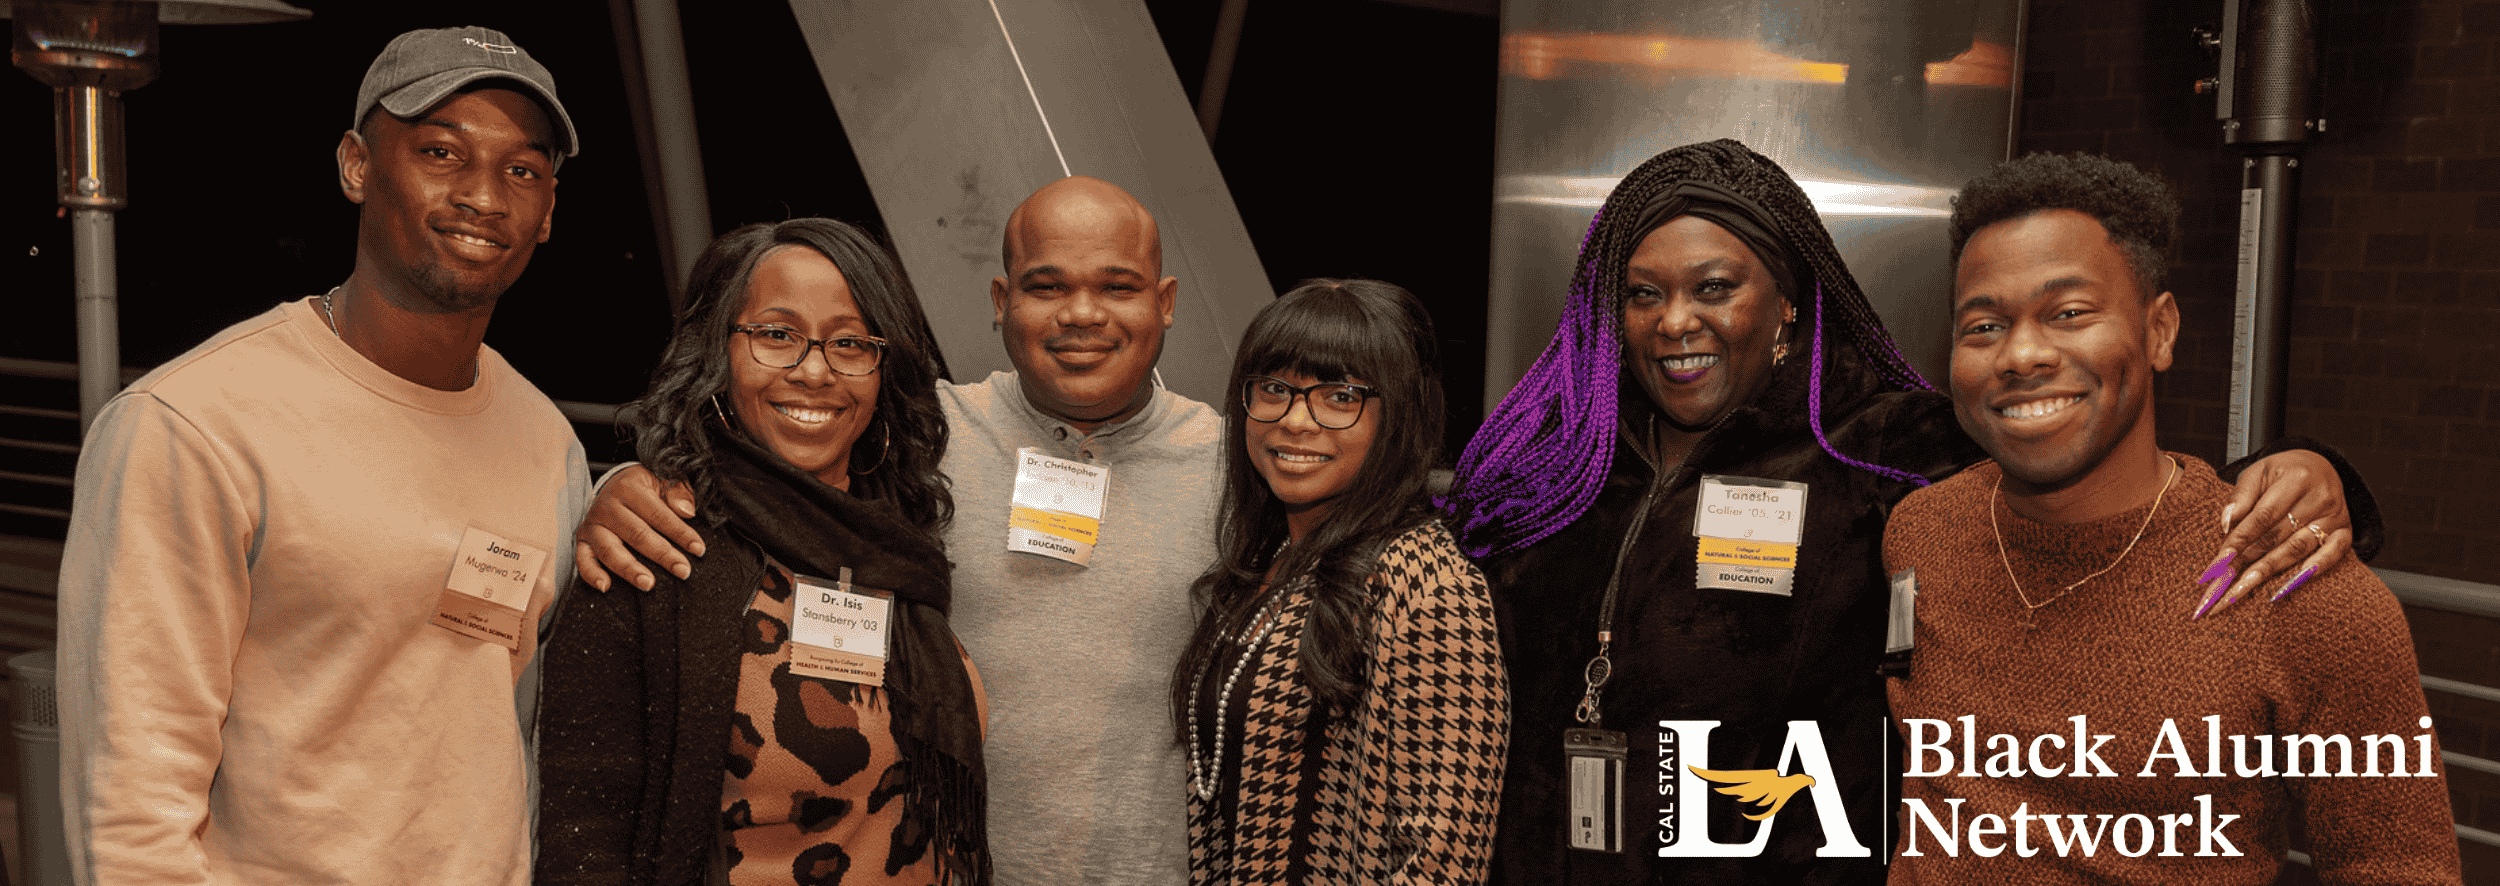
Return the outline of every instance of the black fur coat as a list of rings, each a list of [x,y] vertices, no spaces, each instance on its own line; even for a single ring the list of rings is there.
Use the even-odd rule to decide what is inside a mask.
[[[1809,360],[1800,354],[1778,367],[1772,384],[1751,404],[1734,410],[1664,477],[1622,432],[1606,485],[1591,508],[1570,526],[1526,549],[1488,559],[1511,680],[1514,724],[1496,845],[1496,883],[1882,883],[1884,854],[1886,696],[1878,673],[1888,594],[1880,559],[1883,531],[1891,507],[1915,487],[1834,460],[1816,441],[1806,410]],[[1809,791],[1799,791],[1771,821],[1772,836],[1758,858],[1660,858],[1658,720],[1720,720],[1711,734],[1708,762],[1716,770],[1773,769],[1791,719],[1819,722],[1857,842],[1874,852],[1864,859],[1818,858],[1824,839]],[[1696,591],[1695,507],[1703,474],[1801,481],[1808,486],[1804,533],[1791,597],[1731,590]],[[1949,400],[1937,393],[1885,391],[1852,349],[1826,355],[1823,427],[1834,447],[1857,459],[1938,478],[1985,457],[1955,421]],[[1583,694],[1583,667],[1596,652],[1600,602],[1620,549],[1623,559],[1611,681],[1602,700],[1606,727],[1627,732],[1625,854],[1609,855],[1564,849],[1566,805],[1563,735]],[[1735,799],[1710,791],[1712,839],[1744,843],[1759,824],[1740,817]],[[1627,387],[1624,414],[1645,420],[1650,406],[1635,387]],[[1629,545],[1623,537],[1645,501],[1651,515]]]

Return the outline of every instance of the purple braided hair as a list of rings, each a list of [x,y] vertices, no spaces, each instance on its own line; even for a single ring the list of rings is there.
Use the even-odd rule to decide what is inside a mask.
[[[1462,518],[1461,545],[1471,556],[1482,557],[1494,552],[1494,545],[1480,540],[1513,526],[1523,531],[1505,550],[1534,543],[1570,524],[1594,501],[1609,466],[1616,433],[1620,319],[1594,262],[1582,262],[1567,296],[1556,334],[1519,382],[1503,398],[1460,456],[1455,474],[1472,479],[1464,500],[1455,495],[1436,499],[1436,505]],[[1583,237],[1584,254],[1607,214],[1602,208]]]
[[[1611,465],[1617,429],[1620,359],[1618,296],[1628,257],[1645,231],[1631,230],[1650,195],[1684,180],[1709,181],[1763,203],[1771,227],[1814,279],[1808,421],[1821,448],[1843,463],[1893,480],[1926,485],[1922,476],[1844,456],[1827,440],[1821,416],[1825,341],[1825,282],[1837,289],[1834,307],[1849,320],[1839,329],[1886,384],[1898,390],[1935,390],[1899,351],[1842,261],[1802,190],[1777,164],[1732,139],[1669,149],[1623,178],[1589,226],[1555,336],[1517,385],[1503,397],[1458,459],[1453,492],[1437,502],[1460,523],[1462,549],[1481,558],[1534,544],[1576,521],[1594,502]]]
[[[1809,425],[1822,449],[1840,462],[1898,481],[1924,486],[1930,485],[1931,481],[1921,475],[1859,460],[1843,454],[1830,443],[1825,433],[1821,415],[1823,368],[1824,360],[1823,307],[1823,287],[1818,280],[1815,286],[1815,318],[1812,339],[1808,402]],[[1906,389],[1935,390],[1899,353],[1887,337],[1884,342],[1890,350],[1890,358],[1906,373],[1911,384],[1901,386]],[[1886,367],[1886,361],[1880,358],[1875,361],[1879,367]],[[1890,373],[1886,372],[1887,378],[1898,378]]]

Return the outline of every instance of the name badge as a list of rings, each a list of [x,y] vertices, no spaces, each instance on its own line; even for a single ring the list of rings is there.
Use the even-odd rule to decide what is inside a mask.
[[[1625,733],[1599,729],[1575,728],[1565,731],[1567,810],[1566,832],[1570,848],[1598,852],[1623,853],[1623,785],[1627,745]]]
[[[1701,481],[1694,524],[1697,538],[1697,584],[1698,588],[1739,590],[1790,596],[1801,542],[1808,487],[1801,482],[1705,474]]]
[[[1906,678],[1910,676],[1915,636],[1915,608],[1917,593],[1915,568],[1907,568],[1891,575],[1885,653],[1878,672],[1889,676]]]
[[[548,551],[513,541],[475,527],[468,527],[456,552],[432,623],[458,633],[519,651],[523,618]]]
[[[1040,555],[1088,566],[1091,553],[1098,540],[1108,476],[1108,467],[1051,457],[1029,447],[1017,450],[1017,471],[1006,543],[1008,551]]]
[[[851,585],[851,570],[845,566],[834,581],[796,575],[793,603],[791,670],[795,674],[881,687],[885,670],[891,626],[892,594]]]

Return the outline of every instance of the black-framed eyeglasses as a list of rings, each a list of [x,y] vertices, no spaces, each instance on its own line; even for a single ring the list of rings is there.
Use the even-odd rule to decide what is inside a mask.
[[[823,339],[810,339],[791,327],[772,324],[730,324],[732,333],[746,333],[750,356],[759,364],[776,369],[790,369],[804,361],[811,350],[821,347],[829,367],[838,374],[849,376],[866,376],[876,373],[887,346],[887,340],[874,336],[855,334],[838,335]]]
[[[1308,404],[1310,417],[1320,427],[1333,430],[1349,428],[1360,421],[1367,400],[1380,396],[1376,390],[1366,385],[1339,382],[1297,386],[1271,376],[1252,376],[1243,381],[1241,392],[1242,402],[1249,418],[1264,423],[1280,421],[1290,412],[1294,399],[1301,398]]]

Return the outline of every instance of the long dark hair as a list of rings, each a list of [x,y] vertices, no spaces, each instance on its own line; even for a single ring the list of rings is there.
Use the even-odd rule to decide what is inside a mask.
[[[829,258],[845,278],[871,332],[889,342],[880,369],[876,412],[853,448],[852,468],[866,462],[872,470],[854,476],[850,490],[859,498],[889,501],[918,528],[939,537],[954,514],[947,481],[937,468],[949,438],[933,386],[945,373],[943,359],[917,297],[894,254],[855,226],[828,218],[800,218],[773,224],[750,224],[716,238],[696,261],[689,276],[686,302],[645,395],[631,404],[636,413],[632,426],[638,457],[661,479],[689,484],[702,515],[715,526],[722,520],[710,478],[721,457],[703,427],[706,421],[727,420],[733,433],[744,433],[724,406],[732,375],[730,359],[748,359],[730,348],[728,324],[743,308],[751,275],[766,256],[783,248],[809,248]]]
[[[1436,518],[1425,491],[1429,473],[1437,464],[1445,411],[1435,337],[1429,314],[1413,294],[1390,283],[1361,279],[1310,279],[1262,309],[1243,334],[1225,403],[1224,482],[1216,540],[1219,559],[1191,588],[1206,610],[1173,676],[1172,697],[1176,733],[1185,733],[1192,684],[1262,607],[1260,588],[1274,566],[1278,585],[1306,579],[1312,600],[1299,655],[1303,680],[1322,707],[1348,708],[1364,694],[1370,576],[1382,548],[1406,530]],[[1239,389],[1246,377],[1296,371],[1326,382],[1358,378],[1377,390],[1378,428],[1355,482],[1336,498],[1335,510],[1309,536],[1278,555],[1287,534],[1284,507],[1249,461],[1244,444],[1247,418]]]

